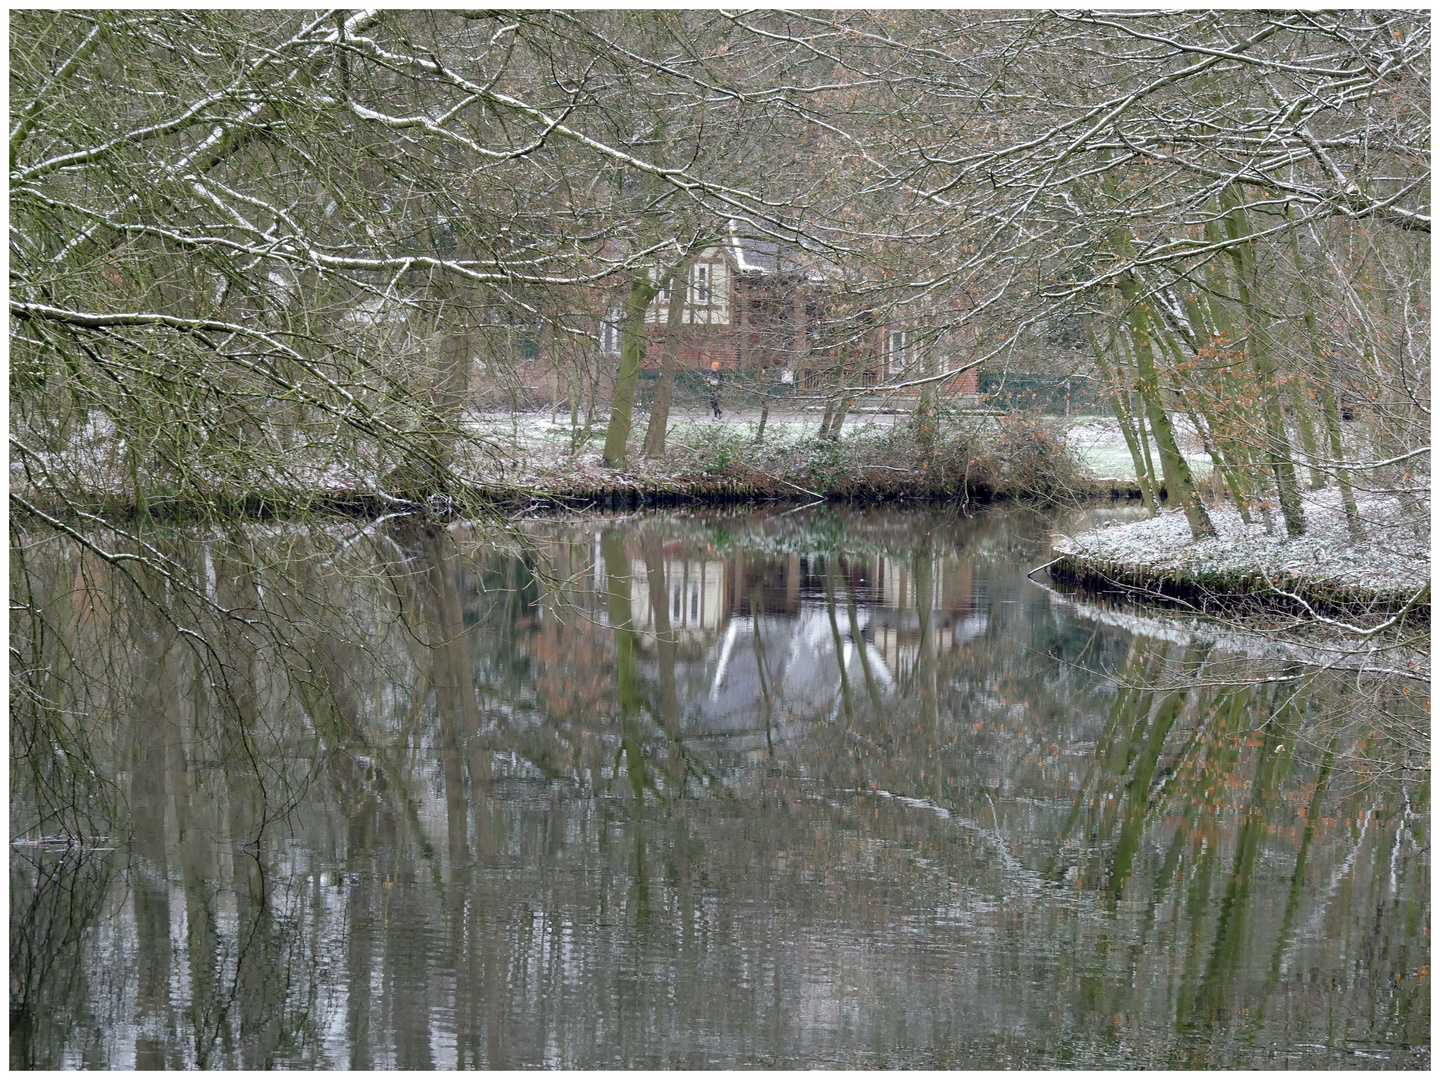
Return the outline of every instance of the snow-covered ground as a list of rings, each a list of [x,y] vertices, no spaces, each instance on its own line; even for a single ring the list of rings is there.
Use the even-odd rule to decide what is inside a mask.
[[[1305,493],[1303,504],[1308,532],[1295,540],[1287,538],[1278,510],[1273,512],[1274,533],[1268,535],[1259,518],[1246,526],[1233,506],[1212,507],[1208,510],[1219,537],[1194,542],[1185,515],[1178,509],[1133,522],[1116,523],[1074,536],[1057,535],[1052,542],[1055,554],[1118,562],[1164,574],[1264,574],[1283,587],[1286,577],[1329,587],[1356,588],[1394,593],[1418,590],[1430,577],[1429,528],[1420,528],[1392,496],[1371,496],[1360,500],[1359,509],[1364,528],[1360,541],[1350,540],[1337,489]],[[1429,507],[1426,503],[1424,524],[1428,525]]]
[[[472,413],[467,424],[471,432],[504,443],[513,442],[519,450],[553,465],[570,454],[569,414],[559,414],[553,423],[546,411],[524,414]],[[1050,418],[1055,424],[1069,424],[1065,442],[1097,477],[1133,481],[1136,477],[1133,461],[1116,420],[1106,416],[1075,415],[1063,421],[1058,417]],[[671,422],[668,439],[681,444],[713,437],[717,431],[753,435],[759,419],[759,409],[727,410],[718,422],[706,411],[675,414]],[[767,433],[775,437],[813,435],[818,429],[823,410],[817,408],[809,410],[773,409],[767,421]],[[885,430],[908,421],[908,413],[853,411],[846,418],[845,431],[850,434],[879,429]],[[1174,421],[1177,438],[1195,476],[1203,476],[1211,470],[1211,462],[1184,418],[1176,417]],[[587,448],[598,451],[605,437],[605,418],[597,418]],[[644,413],[636,414],[637,439],[644,428]],[[977,417],[976,422],[982,425],[994,423],[993,418]]]
[[[1071,416],[1066,442],[1098,478],[1136,480],[1133,460],[1117,421],[1112,416]],[[1171,417],[1177,440],[1194,474],[1198,477],[1208,473],[1212,467],[1211,459],[1201,448],[1193,430],[1182,417]],[[1159,460],[1154,465],[1159,469]]]
[[[568,413],[563,411],[552,418],[547,409],[528,412],[493,411],[468,413],[462,426],[475,444],[460,449],[461,465],[487,475],[499,464],[505,480],[522,483],[577,466],[585,468],[590,456],[598,453],[605,439],[607,416],[597,416],[584,446],[573,446]],[[104,417],[97,413],[95,421],[75,435],[65,453],[37,453],[35,461],[54,472],[48,483],[66,481],[91,490],[117,489],[126,482],[122,450]],[[1100,478],[1134,480],[1134,466],[1116,421],[1108,416],[1050,417],[1057,428],[1069,424],[1065,439],[1080,459]],[[332,456],[319,444],[281,457],[260,471],[284,486],[288,483],[326,490],[346,490],[372,487],[378,462],[357,471],[320,464]],[[724,436],[753,439],[760,417],[758,408],[727,409],[717,422],[707,409],[675,410],[669,427],[668,442],[677,448],[710,446]],[[773,408],[767,419],[767,436],[778,441],[793,441],[817,433],[824,409],[789,406]],[[863,406],[850,412],[844,425],[847,436],[887,430],[910,420],[907,411],[885,412]],[[1204,474],[1211,465],[1182,421],[1177,421],[1177,434],[1196,474]],[[12,454],[11,486],[28,487],[19,456]],[[632,447],[642,439],[647,419],[642,409],[635,418]],[[999,422],[993,415],[975,414],[971,421],[980,429],[994,428]],[[38,486],[47,486],[47,479],[33,477]]]
[[[568,456],[571,438],[568,412],[561,411],[552,422],[549,412],[543,411],[513,414],[506,412],[473,412],[467,415],[465,426],[470,433],[503,444],[513,444],[523,450]],[[760,419],[759,409],[726,409],[718,422],[708,410],[673,411],[667,431],[667,440],[688,443],[694,436],[709,437],[717,430],[752,437]],[[817,432],[823,415],[822,409],[771,409],[766,424],[767,435],[812,435]],[[869,428],[886,430],[909,419],[905,413],[857,412],[848,414],[844,427],[847,434]],[[594,421],[587,446],[597,451],[604,442],[608,417],[602,414]],[[632,427],[632,443],[641,440],[646,429],[647,413],[637,408]]]

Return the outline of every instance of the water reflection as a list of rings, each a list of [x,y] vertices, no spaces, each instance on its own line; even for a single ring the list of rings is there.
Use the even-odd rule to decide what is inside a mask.
[[[55,538],[22,538],[11,593],[29,601],[12,637],[12,1054],[15,1067],[1030,1066],[1428,1065],[1429,772],[1377,743],[1381,722],[1424,728],[1424,703],[1412,685],[1246,665],[1204,643],[1129,633],[1027,580],[1050,523],[1032,512],[852,512],[821,509],[786,515],[739,513],[530,524],[524,542],[390,523],[363,532],[299,528],[152,539],[189,582],[127,577]]]

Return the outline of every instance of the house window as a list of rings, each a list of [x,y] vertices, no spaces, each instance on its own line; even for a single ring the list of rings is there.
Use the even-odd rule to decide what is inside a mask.
[[[667,320],[671,294],[671,276],[664,270],[657,267],[650,267],[649,279],[655,289],[645,315],[645,322],[650,323],[663,323]]]
[[[908,357],[907,352],[907,333],[903,330],[891,330],[888,335],[886,351],[887,355],[888,373],[893,375],[902,374]]]
[[[681,315],[682,322],[692,324],[730,324],[728,296],[729,282],[728,266],[723,262],[698,262],[689,267],[687,301]],[[658,319],[663,320],[665,316],[665,304],[657,304],[654,309]]]
[[[599,340],[601,352],[606,355],[619,355],[621,351],[621,311],[617,308],[612,308],[605,318],[600,321]]]

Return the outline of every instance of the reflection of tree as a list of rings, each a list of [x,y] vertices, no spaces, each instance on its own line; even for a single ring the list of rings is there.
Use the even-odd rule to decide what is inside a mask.
[[[157,1025],[147,1053],[163,1064],[313,1063],[327,1032],[345,1031],[344,1053],[328,1064],[440,1066],[448,1060],[431,1032],[450,1024],[457,1064],[498,1066],[541,1062],[552,1037],[574,1063],[608,1060],[603,1028],[677,1023],[743,1040],[803,1038],[793,1009],[816,990],[815,926],[874,1006],[857,1027],[881,1044],[921,1016],[962,1015],[982,985],[987,1019],[1015,1031],[1066,1009],[1078,1023],[1042,1060],[1080,1059],[1147,1030],[1174,1060],[1254,1062],[1232,1039],[1243,1027],[1263,1046],[1302,1009],[1332,1009],[1355,1029],[1408,1040],[1428,1030],[1428,1006],[1413,984],[1395,988],[1385,1020],[1366,1019],[1372,975],[1426,964],[1428,787],[1360,777],[1348,729],[1309,753],[1307,741],[1366,693],[1337,673],[1305,683],[1233,684],[1217,654],[1097,627],[1023,583],[1024,561],[959,561],[943,528],[918,545],[887,519],[879,541],[854,517],[825,550],[771,560],[758,542],[734,566],[731,617],[754,628],[755,665],[776,718],[772,743],[695,735],[685,687],[699,680],[666,618],[667,531],[655,521],[633,532],[555,532],[523,555],[469,544],[446,530],[400,529],[348,547],[344,568],[326,567],[327,545],[290,584],[268,571],[264,544],[213,546],[215,597],[253,622],[287,620],[295,646],[286,660],[257,624],[192,625],[219,646],[229,690],[209,690],[215,669],[157,619],[142,637],[144,606],[120,589],[103,598],[137,647],[105,672],[50,609],[76,660],[98,664],[125,757],[95,759],[124,784],[136,837],[129,893],[103,879],[79,884],[68,945],[80,977],[38,960],[62,938],[54,891],[28,916],[43,877],[12,856],[12,972],[24,971],[18,1046],[39,1064],[92,1040],[64,1017],[88,1008],[98,1024],[129,1023],[142,1006]],[[873,555],[881,549],[915,585],[900,615],[919,650],[904,692],[886,689],[863,646],[880,604]],[[106,904],[134,906],[123,940],[142,967],[128,999],[85,948]],[[831,679],[823,708],[789,715],[784,651]],[[913,943],[951,934],[972,975],[934,969]],[[1017,524],[967,524],[962,541],[992,550],[1016,542]],[[1302,973],[1336,970],[1338,949],[1356,963],[1345,992],[1318,986]],[[888,955],[904,958],[914,992],[880,980]],[[731,963],[741,954],[763,974],[740,995]],[[654,617],[653,649],[634,624],[642,602]],[[807,620],[810,637],[787,638],[785,620]],[[48,591],[74,580],[56,559]],[[94,1064],[114,1064],[113,1047],[99,1039]]]
[[[1136,709],[1135,721],[1129,735],[1123,772],[1129,770],[1131,775],[1124,794],[1124,818],[1114,852],[1108,890],[1114,900],[1119,901],[1123,895],[1145,825],[1153,807],[1151,787],[1164,747],[1184,704],[1184,693],[1172,689],[1152,708],[1148,708],[1154,692],[1144,692],[1140,698],[1143,707]],[[1181,668],[1181,677],[1193,678],[1204,660],[1196,647],[1192,646]],[[1176,763],[1173,759],[1167,767],[1173,769]]]
[[[759,691],[759,699],[765,730],[767,755],[774,757],[774,739],[773,735],[775,694],[773,673],[768,669],[766,644],[763,636],[761,616],[763,600],[763,585],[758,580],[750,590],[748,599],[751,624],[751,634]],[[740,580],[744,580],[744,554],[742,550],[737,556]]]
[[[855,586],[847,580],[846,587],[846,604],[850,637],[855,644],[856,652],[859,659],[868,698],[873,709],[880,709],[880,688],[872,671],[867,643],[862,635],[858,616]]]
[[[643,805],[644,792],[650,785],[646,758],[639,729],[638,716],[642,702],[636,666],[637,641],[631,614],[631,587],[622,534],[612,529],[602,537],[602,549],[605,565],[610,621],[614,636],[615,658],[620,715],[622,754],[636,807]]]
[[[938,725],[938,691],[934,616],[933,605],[935,596],[934,561],[929,534],[925,533],[913,560],[918,626],[915,677],[920,699],[922,720],[927,730],[933,735]]]
[[[847,653],[840,632],[836,614],[836,582],[838,566],[838,560],[828,557],[825,562],[824,589],[827,613],[838,672],[841,699],[846,720],[850,721],[852,714],[850,688],[847,673]]]
[[[646,584],[654,625],[658,658],[657,698],[659,718],[668,742],[668,776],[673,798],[683,796],[687,769],[681,739],[681,717],[676,685],[676,650],[670,622],[670,605],[665,579],[661,536],[655,530],[646,530],[641,541],[646,567]]]
[[[175,1063],[167,1051],[174,1045],[175,1023],[169,993],[172,962],[170,931],[171,914],[166,829],[169,763],[166,745],[177,737],[171,726],[177,691],[166,630],[149,607],[141,607],[132,623],[132,638],[141,657],[138,673],[138,693],[129,741],[133,753],[129,799],[134,828],[132,879],[137,945],[136,1009],[148,1031],[136,1040],[136,1066],[141,1069],[162,1069]]]
[[[105,994],[105,983],[95,986],[83,949],[98,920],[114,915],[111,888],[117,871],[112,854],[77,848],[55,853],[37,847],[10,851],[10,1067],[17,1070],[59,1068],[65,1043],[55,1037],[54,1017],[67,1017],[71,1022],[70,1033],[77,1035],[87,1068],[104,1068],[103,1049],[83,1034],[95,1030],[95,1017],[91,1014],[92,994]]]
[[[1183,968],[1173,988],[1173,1019],[1182,1040],[1172,1051],[1171,1064],[1213,1062],[1212,1036],[1245,1018],[1250,1032],[1257,1031],[1277,989],[1282,958],[1303,903],[1323,911],[1326,898],[1303,890],[1303,880],[1335,762],[1334,739],[1321,757],[1307,802],[1299,802],[1293,782],[1299,729],[1295,690],[1287,683],[1218,687],[1205,679],[1203,654],[1192,645],[1179,665],[1165,662],[1165,648],[1132,647],[1113,708],[1049,867],[1054,880],[1071,836],[1084,838],[1073,863],[1078,881],[1099,880],[1112,904],[1126,898],[1145,903],[1140,944],[1155,940],[1156,914],[1170,889],[1183,882]],[[1103,972],[1115,967],[1107,938],[1096,938],[1095,974],[1084,980],[1089,1003],[1110,1015],[1123,1008],[1141,963],[1132,953],[1106,1002]],[[1294,854],[1280,854],[1273,839],[1298,801],[1304,823]],[[1156,869],[1146,888],[1132,882],[1136,864],[1152,851]],[[1258,906],[1254,899],[1263,883],[1269,894],[1284,891],[1284,909]],[[1265,861],[1278,859],[1293,868],[1283,881],[1264,872]],[[1357,814],[1366,796],[1358,790],[1346,803]],[[1231,829],[1221,823],[1232,816],[1239,822]],[[1100,857],[1109,850],[1108,874]]]

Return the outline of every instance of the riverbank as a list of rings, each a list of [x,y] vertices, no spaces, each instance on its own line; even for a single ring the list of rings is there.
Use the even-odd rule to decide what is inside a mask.
[[[571,506],[587,501],[610,507],[778,499],[881,501],[900,499],[951,499],[969,503],[1016,497],[1057,501],[1138,497],[1138,487],[1128,480],[1096,479],[1072,452],[1058,427],[1035,421],[1015,421],[988,432],[947,430],[926,441],[907,426],[861,428],[836,440],[782,429],[757,443],[751,432],[721,424],[691,430],[659,459],[637,457],[619,469],[607,466],[598,452],[585,453],[535,468],[527,479],[536,494],[556,504]]]
[[[1121,592],[1142,598],[1174,602],[1211,614],[1249,610],[1340,621],[1366,630],[1397,617],[1412,625],[1427,625],[1430,615],[1430,555],[1428,531],[1420,529],[1392,496],[1374,496],[1359,501],[1363,535],[1357,540],[1349,535],[1336,490],[1309,493],[1304,500],[1307,534],[1290,540],[1277,519],[1273,535],[1258,521],[1246,525],[1233,507],[1210,508],[1218,537],[1193,541],[1183,512],[1176,510],[1133,522],[1115,523],[1079,535],[1054,537],[1048,570],[1052,577],[1097,590]]]
[[[413,491],[395,480],[398,471],[377,461],[360,470],[309,464],[293,455],[269,467],[252,467],[239,477],[192,465],[177,484],[127,468],[115,453],[68,453],[63,460],[31,459],[46,468],[30,474],[11,468],[11,493],[15,506],[58,517],[83,513],[117,521],[142,517],[182,520],[225,518],[286,518],[313,513],[361,517],[416,510],[442,519],[498,513],[512,516],[552,509],[620,509],[767,501],[835,501],[952,500],[967,503],[1019,497],[1056,502],[1139,497],[1133,480],[1095,478],[1070,448],[1058,424],[1018,418],[983,431],[948,425],[926,440],[907,425],[861,427],[835,440],[783,426],[758,443],[754,432],[733,424],[692,425],[671,442],[663,456],[648,460],[636,451],[623,467],[608,467],[596,449],[566,454],[552,446],[528,448],[518,439],[507,446],[488,439],[461,443],[445,487]],[[135,482],[146,488],[137,498]]]

